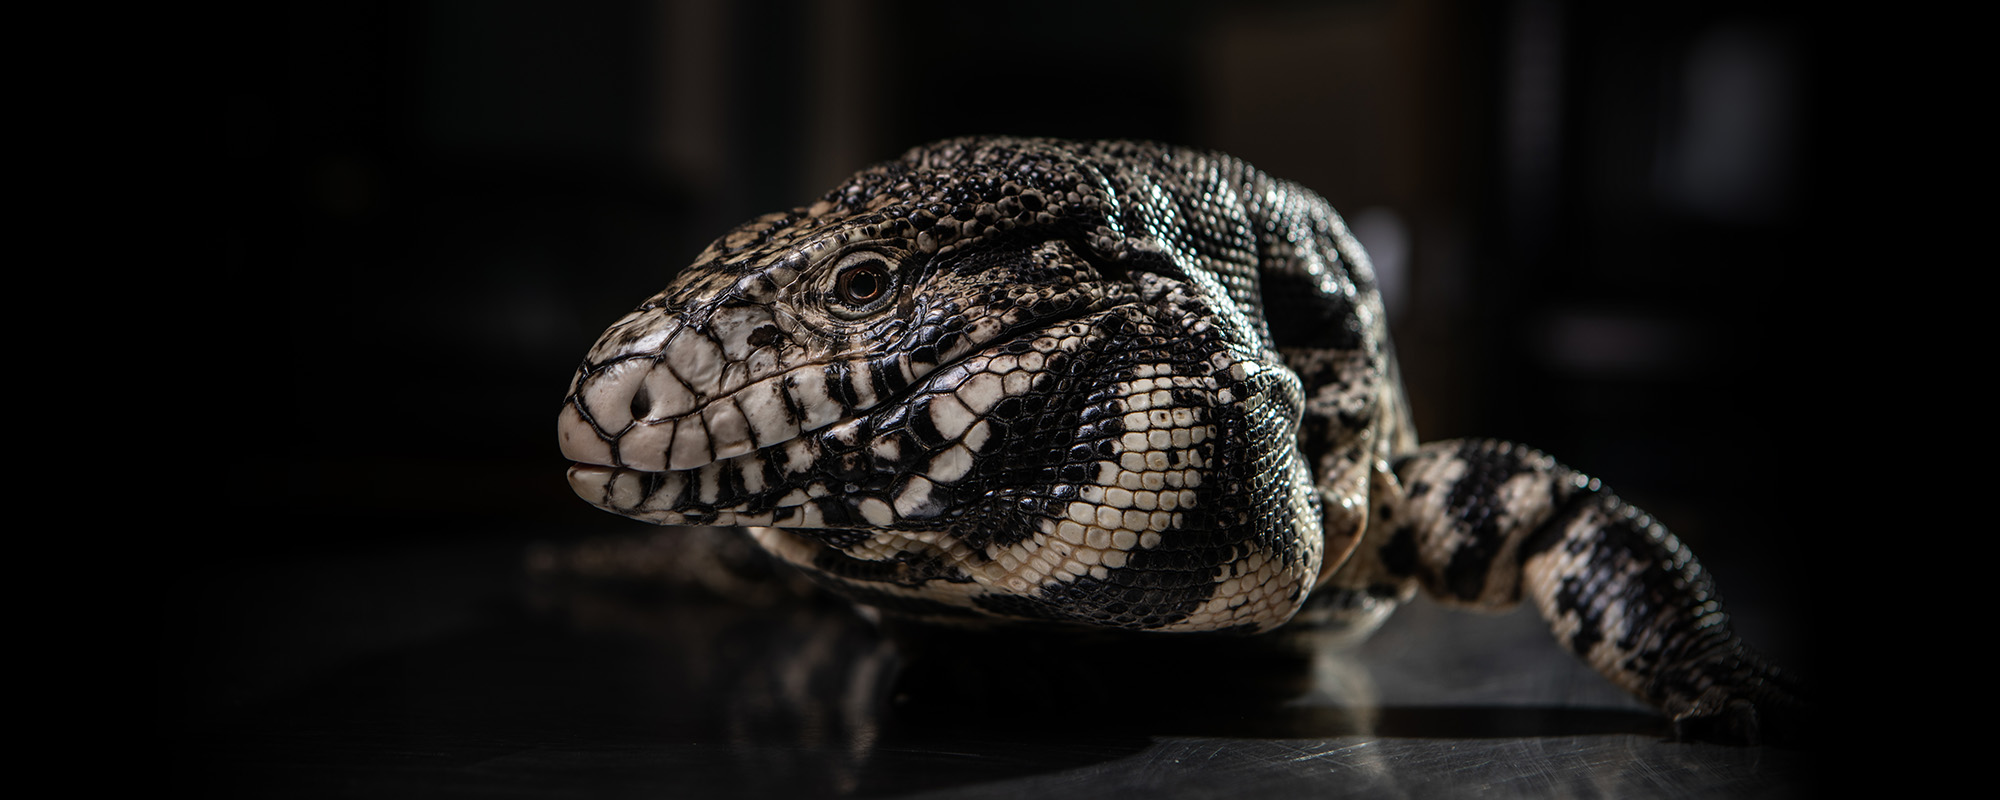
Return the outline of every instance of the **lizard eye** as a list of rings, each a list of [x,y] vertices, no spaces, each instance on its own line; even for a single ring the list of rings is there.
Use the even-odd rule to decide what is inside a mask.
[[[883,255],[867,250],[846,255],[836,266],[834,300],[847,307],[845,311],[858,314],[872,312],[885,305],[894,290],[895,276],[890,264]]]

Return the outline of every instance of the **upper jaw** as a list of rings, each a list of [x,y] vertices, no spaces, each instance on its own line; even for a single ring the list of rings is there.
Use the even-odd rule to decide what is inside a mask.
[[[584,368],[558,416],[558,436],[562,454],[571,461],[648,472],[686,471],[789,443],[839,422],[865,415],[898,392],[938,372],[936,366],[915,363],[906,355],[885,355],[831,364],[812,362],[775,372],[697,403],[670,350],[657,356],[629,358],[600,368]]]
[[[884,351],[816,352],[800,345],[763,346],[772,340],[764,328],[779,316],[761,306],[724,307],[700,320],[686,321],[662,313],[652,319],[629,318],[605,334],[591,362],[579,369],[559,416],[558,433],[562,453],[572,461],[651,472],[684,471],[784,444],[842,421],[866,415],[914,386],[934,378],[971,353],[1007,333],[1000,321],[987,318],[970,323],[949,351],[896,347]],[[615,350],[604,345],[615,338],[637,346]],[[639,331],[664,323],[674,329]],[[918,360],[924,352],[937,362]]]
[[[788,325],[769,305],[716,303],[694,315],[644,307],[606,331],[576,375],[559,417],[558,436],[563,454],[572,461],[652,472],[688,470],[787,441],[840,419],[846,411],[827,390],[823,366],[797,345],[786,346],[778,331]]]

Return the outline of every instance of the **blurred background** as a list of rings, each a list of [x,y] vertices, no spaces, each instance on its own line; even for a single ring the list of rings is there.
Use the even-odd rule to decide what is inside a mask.
[[[484,2],[296,2],[259,7],[264,30],[232,61],[221,133],[234,167],[225,251],[233,269],[280,297],[241,346],[247,414],[262,449],[236,507],[188,558],[182,584],[199,588],[267,562],[323,562],[477,541],[557,541],[634,526],[572,497],[552,429],[569,375],[601,329],[655,291],[713,237],[755,214],[805,203],[856,169],[933,138],[976,133],[1156,139],[1222,150],[1323,193],[1349,218],[1384,273],[1394,332],[1424,439],[1487,435],[1530,443],[1604,480],[1694,545],[1732,603],[1759,610],[1745,634],[1773,650],[1794,653],[1810,587],[1796,564],[1808,541],[1785,500],[1795,413],[1787,398],[1789,283],[1808,263],[1802,246],[1820,166],[1811,133],[1814,51],[1802,18],[1781,4],[1434,0],[945,3],[904,0],[665,0],[561,4],[492,0]]]

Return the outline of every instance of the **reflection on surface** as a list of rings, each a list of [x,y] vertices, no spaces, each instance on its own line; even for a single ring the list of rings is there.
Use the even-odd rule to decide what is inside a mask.
[[[545,608],[567,608],[569,624],[581,634],[651,642],[672,658],[684,697],[697,703],[728,745],[730,767],[713,766],[701,785],[754,795],[777,791],[879,796],[951,788],[1003,794],[1043,786],[1141,785],[1168,794],[1246,771],[1282,785],[1315,785],[1327,779],[1401,792],[1416,786],[1476,784],[1503,789],[1524,777],[1495,775],[1522,766],[1533,774],[1515,787],[1532,795],[1562,787],[1620,794],[1660,778],[1651,772],[1700,752],[1713,764],[1757,765],[1746,750],[1664,743],[1665,722],[1629,700],[1592,708],[1507,701],[1522,685],[1504,678],[1473,686],[1452,704],[1386,702],[1363,651],[1329,652],[1305,637],[1096,637],[875,626],[838,603],[756,611],[709,603],[647,604],[571,593]],[[1391,640],[1390,685],[1401,695],[1426,678],[1408,662],[1429,652]],[[1566,660],[1528,617],[1532,659]],[[1505,669],[1509,655],[1468,653],[1453,659]],[[1691,792],[1734,777],[1687,772]],[[1503,618],[1432,613],[1476,626]],[[1431,648],[1481,636],[1446,636],[1417,642]],[[1581,670],[1563,680],[1600,683],[1596,675]],[[1173,782],[1150,776],[1162,772],[1188,773]]]
[[[337,667],[311,672],[256,702],[220,711],[184,736],[217,789],[262,795],[437,794],[880,797],[922,792],[994,797],[1115,790],[1156,796],[1457,794],[1646,796],[1797,792],[1805,772],[1803,752],[1666,743],[1664,722],[1555,647],[1533,614],[1481,617],[1420,604],[1403,610],[1373,638],[1348,653],[1327,653],[1302,640],[1165,637],[1118,639],[883,631],[842,605],[777,601],[761,608],[705,598],[544,586],[492,599],[453,630],[352,651]],[[471,594],[466,587],[435,586],[435,571],[343,564],[335,581],[385,608]],[[273,616],[287,626],[336,624],[303,612]],[[425,587],[404,600],[388,588],[398,574]],[[314,597],[312,608],[350,607],[354,598]],[[478,585],[508,586],[518,580],[517,572]]]

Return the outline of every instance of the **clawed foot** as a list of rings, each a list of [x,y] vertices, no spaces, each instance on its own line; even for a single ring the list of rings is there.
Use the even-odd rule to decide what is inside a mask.
[[[1811,726],[1807,723],[1810,707],[1794,693],[1767,688],[1755,693],[1755,697],[1731,696],[1695,703],[1693,708],[1673,716],[1673,734],[1676,741],[1747,745],[1802,746],[1811,735]]]

